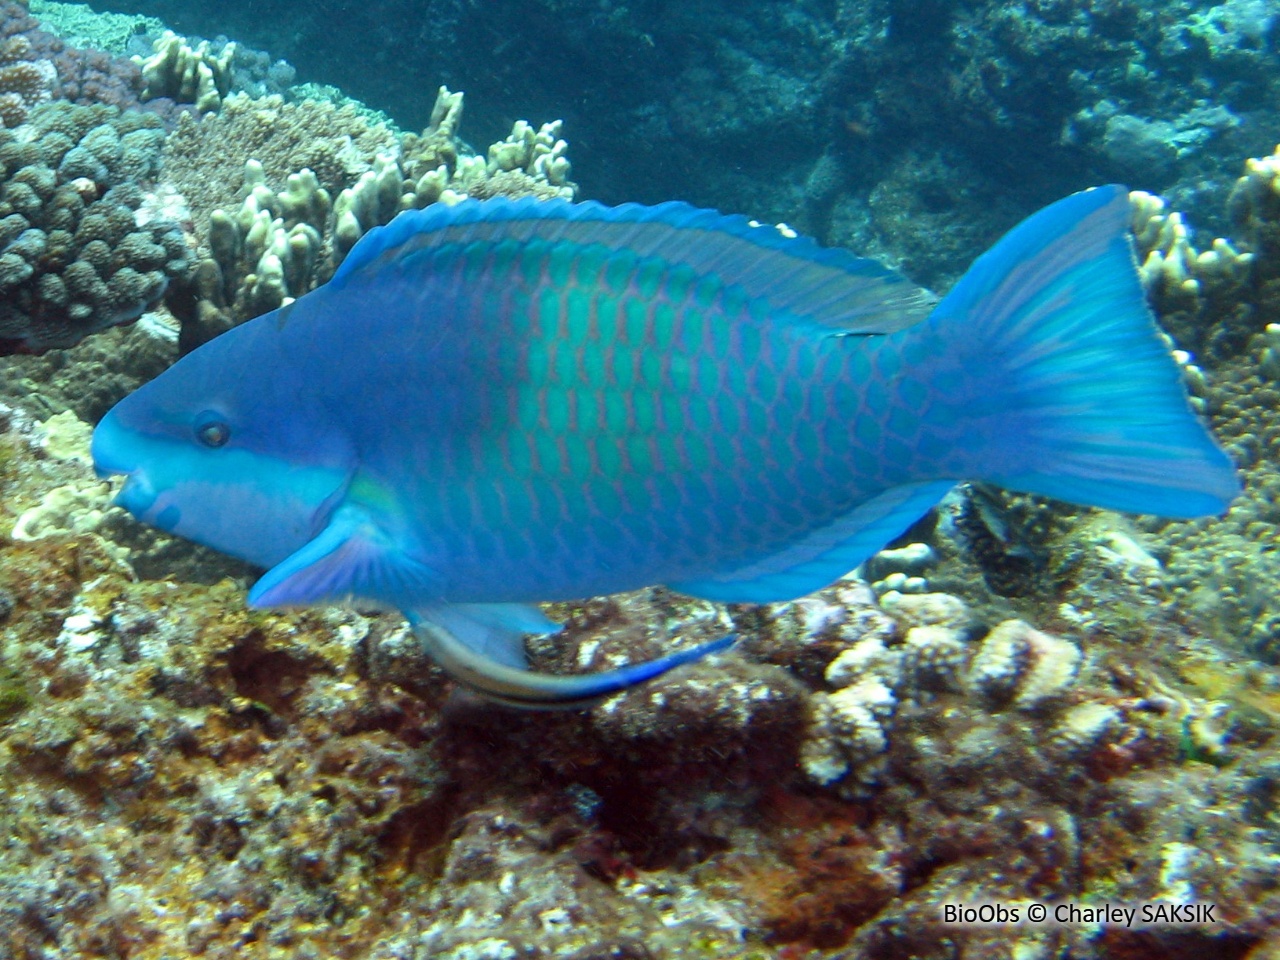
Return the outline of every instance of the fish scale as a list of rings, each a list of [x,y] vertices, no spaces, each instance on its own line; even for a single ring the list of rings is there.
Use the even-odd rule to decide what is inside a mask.
[[[732,560],[767,542],[783,543],[803,526],[840,517],[866,492],[827,482],[833,475],[848,474],[847,417],[834,413],[848,408],[815,369],[838,347],[852,352],[855,343],[829,345],[779,336],[787,318],[770,320],[764,305],[756,302],[756,316],[747,315],[749,303],[740,288],[725,285],[712,275],[694,283],[686,267],[648,303],[636,277],[641,270],[651,282],[673,272],[672,264],[596,249],[530,245],[525,252],[521,277],[535,282],[521,293],[536,305],[527,331],[512,330],[511,337],[528,345],[523,380],[530,385],[513,403],[517,409],[539,409],[537,424],[555,439],[560,472],[577,478],[587,514],[555,518],[571,526],[619,515],[630,536],[623,545],[612,539],[599,545],[610,554],[620,546],[639,553],[640,566],[652,577],[653,522],[680,525],[687,555],[702,562],[713,547]],[[627,448],[637,440],[634,430],[619,434],[607,412],[641,405],[661,411],[653,469],[638,469]],[[611,374],[619,355],[648,356],[660,344],[680,344],[683,350],[652,371],[659,375],[625,394]],[[601,565],[590,540],[568,547],[582,566]],[[666,496],[650,496],[644,481],[654,473],[684,482],[663,484]],[[730,371],[739,371],[737,382],[773,385],[775,393],[722,389],[736,382]],[[667,578],[684,576],[679,554],[665,548]],[[629,314],[636,337],[614,337]],[[735,429],[744,420],[755,420],[762,428],[751,434]],[[751,463],[767,467],[749,484],[744,478]],[[471,516],[464,526],[483,525],[488,518]],[[863,354],[878,352],[878,345],[857,344]],[[538,257],[549,260],[542,271],[532,267]],[[640,306],[646,307],[642,326],[635,321]],[[641,499],[640,510],[620,509]],[[476,471],[488,483],[493,471]],[[604,288],[591,286],[608,273]],[[613,589],[635,585],[619,579]]]
[[[326,286],[207,344],[114,408],[94,432],[98,471],[129,474],[118,500],[141,519],[269,568],[248,596],[253,605],[311,603],[356,596],[401,608],[434,657],[463,682],[493,697],[524,705],[574,704],[656,675],[724,644],[715,643],[597,676],[552,678],[525,670],[521,634],[557,628],[529,604],[659,585],[725,602],[761,602],[799,597],[840,577],[909,526],[961,478],[1122,510],[1191,516],[1221,511],[1239,488],[1232,466],[1189,410],[1180,375],[1145,306],[1127,233],[1128,199],[1122,187],[1108,187],[1071,196],[1023,222],[979,260],[940,304],[879,265],[716,213],[671,203],[654,207],[494,201],[410,212],[361,239]]]
[[[650,496],[643,478],[680,468],[733,477],[741,452],[724,442],[723,421],[741,416],[739,399],[724,393],[714,405],[705,393],[718,394],[727,364],[736,369],[752,366],[760,358],[743,354],[744,344],[730,333],[741,322],[717,301],[724,286],[705,281],[697,288],[680,276],[666,295],[646,303],[636,275],[641,272],[652,282],[671,266],[652,259],[641,263],[632,255],[611,256],[602,249],[557,249],[555,267],[538,273],[526,268],[524,277],[537,276],[537,285],[524,294],[539,305],[526,335],[514,330],[512,335],[531,344],[525,358],[524,381],[531,385],[513,401],[515,407],[540,410],[538,424],[567,445],[556,452],[561,473],[597,481],[584,487],[588,504],[604,515],[617,514],[619,503],[643,497],[661,509],[626,513],[637,520],[680,508],[670,495],[682,492],[669,486],[666,498]],[[673,344],[679,337],[688,349],[717,351],[720,362],[686,366],[644,362],[662,343]],[[614,372],[619,366],[647,372],[626,391]],[[525,254],[530,260],[550,253],[533,245]],[[591,287],[603,273],[611,277],[603,289]],[[641,443],[648,423],[653,444]],[[601,509],[595,501],[605,494],[611,498]],[[635,417],[636,408],[653,414]],[[631,336],[614,335],[630,328]]]

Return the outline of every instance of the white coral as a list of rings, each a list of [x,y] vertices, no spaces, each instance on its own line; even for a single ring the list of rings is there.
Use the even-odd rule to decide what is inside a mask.
[[[9,535],[16,541],[31,541],[52,537],[75,537],[94,532],[102,523],[107,503],[106,494],[110,486],[106,483],[94,481],[81,481],[55,488],[46,494],[39,504],[22,512]]]
[[[1199,252],[1192,243],[1192,232],[1180,213],[1168,210],[1163,198],[1141,191],[1134,191],[1129,194],[1132,210],[1132,228],[1141,262],[1139,271],[1144,287],[1150,292],[1180,293],[1189,297],[1199,297],[1203,283],[1218,281],[1239,281],[1247,275],[1253,259],[1253,253],[1239,251],[1225,238],[1215,238],[1208,249]]]
[[[1080,650],[1074,643],[1042,632],[1019,620],[1007,620],[996,626],[981,642],[971,662],[967,680],[970,688],[994,701],[1007,702],[1018,709],[1032,709],[1065,691],[1075,678],[1081,658]]]
[[[865,783],[874,777],[876,762],[888,749],[887,722],[892,719],[897,703],[892,690],[875,676],[865,675],[854,683],[831,694],[816,693],[811,699],[812,718],[809,730],[801,749],[801,764],[807,775],[817,783],[827,785],[846,778],[856,770],[858,783]]]

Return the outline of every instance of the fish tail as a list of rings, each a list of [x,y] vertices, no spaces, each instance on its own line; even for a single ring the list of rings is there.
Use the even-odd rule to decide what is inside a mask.
[[[969,442],[968,472],[1011,489],[1119,511],[1188,517],[1222,513],[1241,488],[1233,466],[1190,406],[1181,371],[1161,336],[1141,290],[1129,228],[1130,210],[1126,188],[1112,185],[1075,194],[1049,206],[1016,227],[975,263],[935,310],[927,327],[955,342],[966,369],[950,373],[970,382],[963,408],[951,412]]]

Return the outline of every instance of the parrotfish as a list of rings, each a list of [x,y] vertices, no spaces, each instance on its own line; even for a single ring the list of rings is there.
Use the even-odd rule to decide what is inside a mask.
[[[1181,373],[1148,310],[1136,270],[1126,189],[1110,185],[1069,196],[1024,220],[978,259],[941,302],[877,263],[739,218],[672,202],[653,206],[523,200],[466,201],[408,212],[361,238],[327,284],[198,348],[113,408],[95,429],[92,452],[99,474],[128,476],[116,500],[144,522],[268,569],[247,594],[255,608],[358,600],[403,611],[440,665],[469,687],[504,702],[544,707],[590,701],[725,646],[730,638],[603,674],[557,677],[528,669],[522,636],[558,629],[535,605],[660,585],[713,602],[766,603],[804,596],[848,574],[966,479],[1108,509],[1186,518],[1221,513],[1240,489],[1234,467],[1190,408]]]

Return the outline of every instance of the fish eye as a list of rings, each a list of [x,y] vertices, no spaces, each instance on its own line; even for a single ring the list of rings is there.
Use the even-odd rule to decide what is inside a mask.
[[[229,425],[214,414],[203,414],[195,421],[195,436],[201,444],[210,448],[218,448],[223,446],[229,441],[231,434]]]

